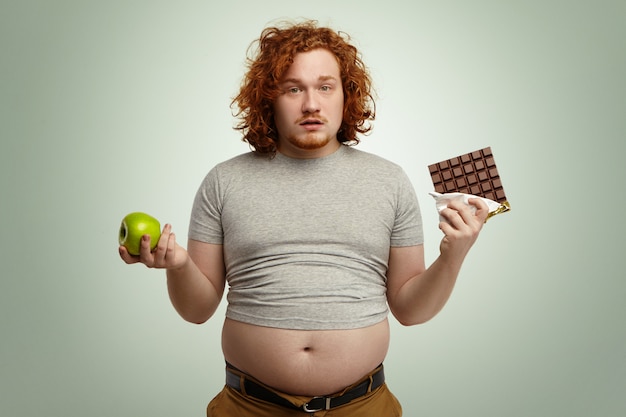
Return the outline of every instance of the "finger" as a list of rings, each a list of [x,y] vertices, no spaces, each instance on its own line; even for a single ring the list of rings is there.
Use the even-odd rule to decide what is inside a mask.
[[[472,205],[465,205],[465,207],[464,207],[459,210],[459,214],[464,224],[471,227],[477,222],[476,213],[476,207]]]
[[[471,204],[476,207],[476,211],[475,216],[483,222],[485,221],[489,213],[489,208],[487,204],[481,199],[476,198],[472,198],[468,200],[468,203]]]
[[[444,236],[449,236],[453,234],[456,230],[449,222],[444,221],[439,223],[439,229],[443,232]]]
[[[151,238],[149,234],[146,234],[142,236],[140,243],[140,252],[139,257],[140,261],[146,265],[146,266],[151,267],[154,265],[154,255],[151,250]]]
[[[165,256],[167,261],[168,260],[173,260],[172,258],[174,257],[176,246],[176,237],[174,233],[170,233],[167,243],[167,251]]]
[[[440,213],[445,220],[445,222],[450,228],[454,229],[458,229],[463,226],[465,222],[461,214],[461,206],[458,211],[454,208],[450,207],[443,209]]]
[[[155,266],[160,266],[164,265],[167,252],[168,244],[171,234],[171,224],[166,224],[163,229],[160,237],[154,252],[153,251]]]
[[[133,264],[139,262],[139,258],[136,256],[130,255],[126,247],[120,245],[118,249],[119,254],[122,260],[127,264]]]
[[[480,198],[469,198],[467,204],[461,201],[453,201],[447,206],[458,211],[460,217],[465,224],[474,228],[475,223],[481,224],[485,221],[489,211],[487,204]]]

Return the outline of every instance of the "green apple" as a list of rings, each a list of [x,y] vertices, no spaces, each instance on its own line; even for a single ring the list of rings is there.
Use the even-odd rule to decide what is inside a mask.
[[[148,234],[151,238],[150,246],[152,251],[156,247],[161,233],[160,224],[157,219],[143,212],[134,212],[125,216],[121,223],[119,234],[119,244],[125,246],[128,251],[131,255],[139,255],[142,236]]]

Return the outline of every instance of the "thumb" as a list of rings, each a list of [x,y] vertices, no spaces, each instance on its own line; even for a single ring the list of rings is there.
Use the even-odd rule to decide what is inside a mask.
[[[468,203],[476,207],[476,209],[475,216],[483,222],[486,221],[487,217],[489,213],[489,208],[488,206],[482,199],[478,198],[469,198]]]

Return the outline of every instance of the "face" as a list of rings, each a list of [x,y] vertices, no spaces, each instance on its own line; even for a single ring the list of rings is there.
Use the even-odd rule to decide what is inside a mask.
[[[276,126],[278,130],[278,151],[285,155],[297,158],[312,158],[326,156],[337,150],[340,144],[337,139],[337,134],[342,122],[344,99],[338,62],[333,54],[325,49],[316,49],[308,52],[298,53],[279,85],[282,92],[274,104]]]

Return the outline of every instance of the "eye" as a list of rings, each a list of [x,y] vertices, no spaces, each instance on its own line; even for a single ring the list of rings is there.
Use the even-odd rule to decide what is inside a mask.
[[[300,92],[300,88],[296,87],[288,87],[287,90],[287,92],[292,94],[296,94]]]
[[[320,87],[320,90],[324,92],[326,92],[331,91],[332,87],[328,85],[324,85]]]

